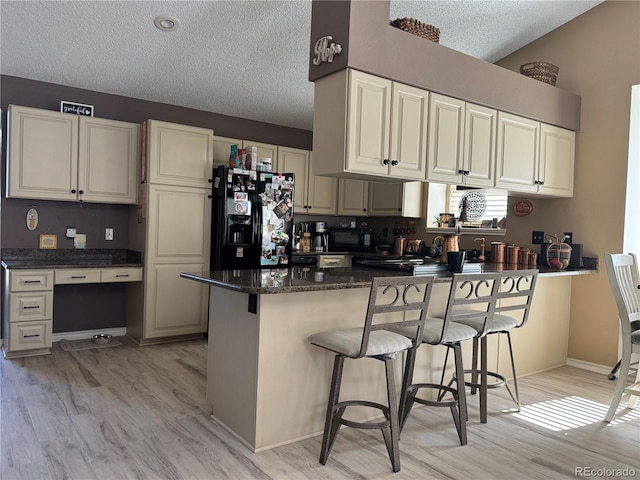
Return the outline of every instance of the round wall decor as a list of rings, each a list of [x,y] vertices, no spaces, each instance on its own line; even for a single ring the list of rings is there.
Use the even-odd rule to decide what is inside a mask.
[[[530,214],[533,210],[533,205],[531,201],[525,199],[517,201],[514,205],[513,208],[514,213],[519,216],[525,216]]]

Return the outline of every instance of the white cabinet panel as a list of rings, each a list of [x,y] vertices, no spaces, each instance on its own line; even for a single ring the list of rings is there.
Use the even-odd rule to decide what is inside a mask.
[[[498,115],[497,152],[496,177],[496,187],[523,192],[537,192],[538,156],[538,151],[540,124],[535,121],[501,112]]]

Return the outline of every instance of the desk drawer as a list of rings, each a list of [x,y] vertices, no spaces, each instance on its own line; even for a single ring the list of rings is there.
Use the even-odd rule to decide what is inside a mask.
[[[16,351],[37,349],[44,348],[50,348],[52,345],[52,320],[46,320],[44,321],[19,323],[11,326],[9,340],[8,351],[12,352]]]
[[[16,322],[20,322],[42,320],[51,320],[53,311],[53,292],[35,292],[33,293],[13,293],[9,294],[9,302],[10,306],[9,319],[11,323]]]
[[[134,267],[130,268],[109,268],[101,270],[101,281],[106,283],[109,282],[133,282],[142,281],[143,273],[142,267]]]
[[[10,292],[33,291],[53,290],[54,273],[53,270],[19,270],[21,271],[12,270],[10,273]]]
[[[101,283],[101,274],[100,269],[61,269],[55,271],[55,285],[64,284]]]

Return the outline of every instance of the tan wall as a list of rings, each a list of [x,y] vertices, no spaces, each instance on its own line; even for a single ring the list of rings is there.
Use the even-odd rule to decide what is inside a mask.
[[[520,65],[530,61],[545,60],[560,67],[557,86],[582,96],[581,130],[577,133],[574,194],[572,199],[534,200],[534,213],[527,217],[509,216],[508,233],[510,240],[524,245],[530,243],[531,229],[559,233],[572,230],[574,242],[585,244],[585,254],[596,255],[600,258],[601,274],[574,277],[572,283],[571,321],[568,354],[570,358],[603,365],[612,365],[617,361],[618,325],[617,313],[604,269],[603,253],[622,251],[628,150],[631,86],[640,83],[640,2],[608,0],[577,18],[502,60],[498,64],[511,70],[518,70]]]

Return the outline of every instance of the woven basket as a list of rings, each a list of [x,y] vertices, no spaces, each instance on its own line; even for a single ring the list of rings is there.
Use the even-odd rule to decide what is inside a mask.
[[[559,69],[559,67],[549,63],[541,61],[537,61],[535,62],[531,62],[520,66],[520,73],[524,75],[542,82],[555,86]]]
[[[439,43],[440,29],[432,25],[426,24],[412,18],[406,17],[404,18],[398,18],[390,22],[391,27],[392,26],[437,43]]]

